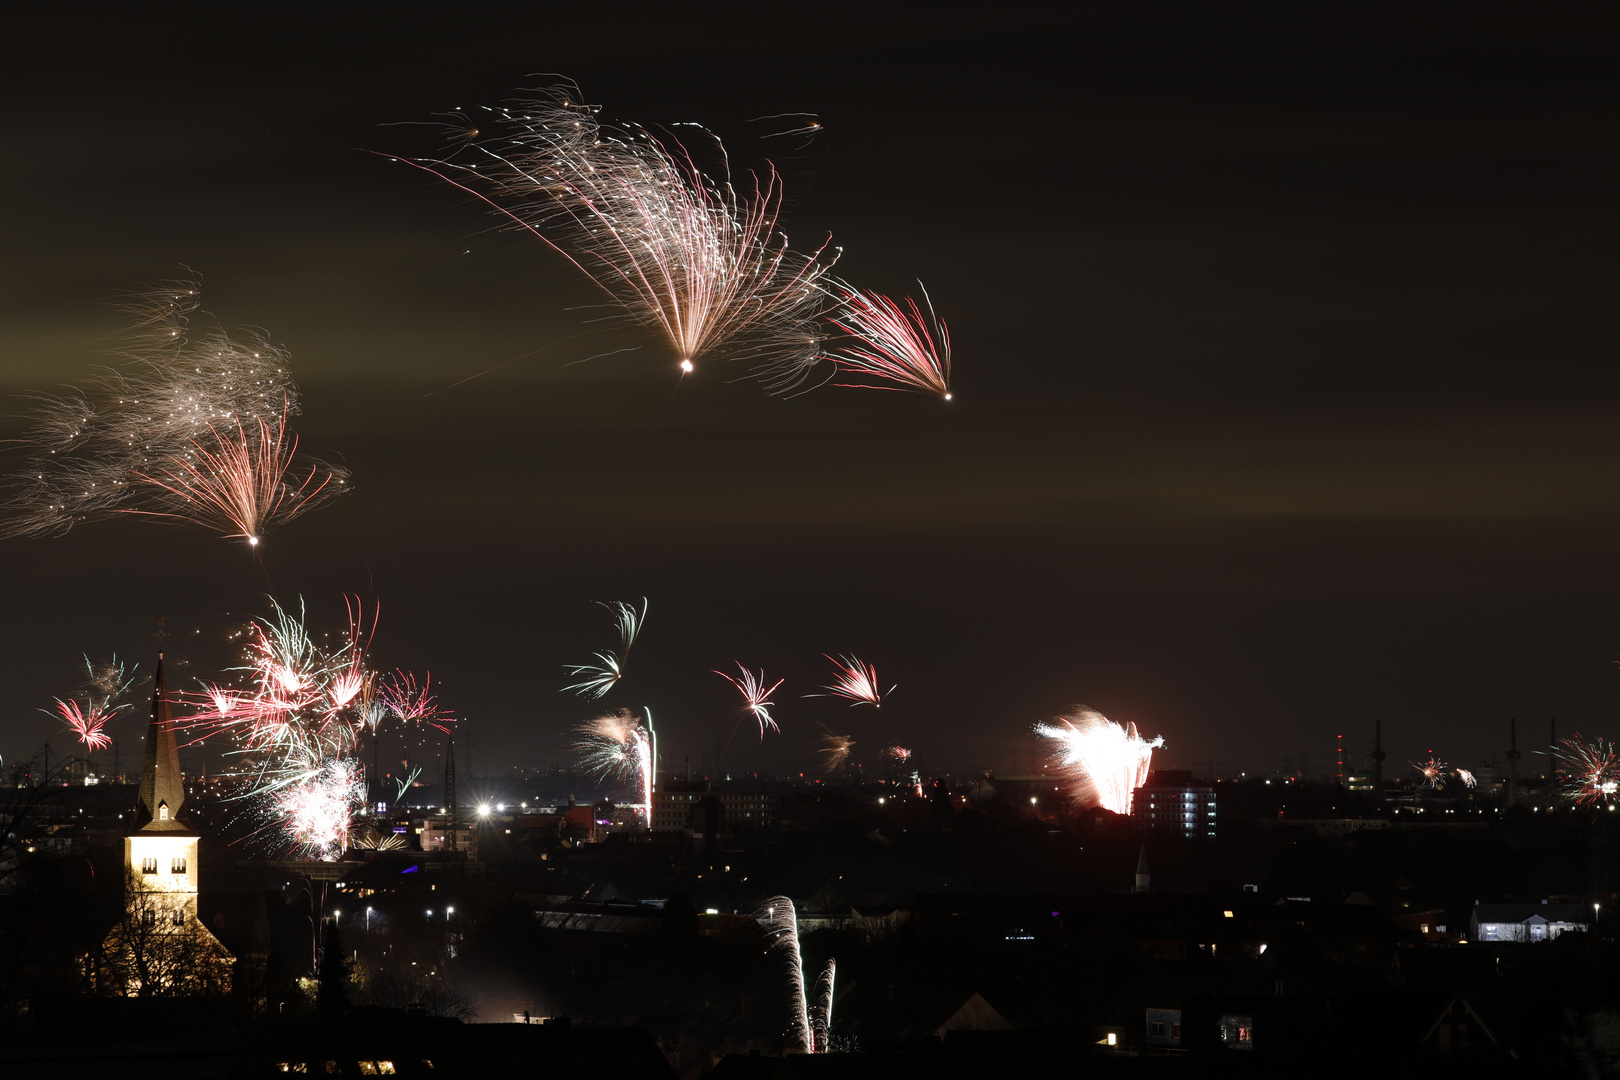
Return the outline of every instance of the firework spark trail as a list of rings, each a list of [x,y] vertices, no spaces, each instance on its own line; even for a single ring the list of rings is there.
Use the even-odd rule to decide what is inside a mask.
[[[615,712],[602,714],[581,724],[576,732],[575,748],[582,754],[582,765],[600,776],[634,780],[640,790],[642,806],[650,824],[652,809],[652,788],[654,775],[651,731],[629,710],[622,709]]]
[[[789,1038],[797,1045],[789,1047],[803,1053],[813,1053],[813,1043],[807,1008],[795,908],[792,900],[783,895],[768,899],[755,915],[768,939],[767,952],[777,952],[782,956],[784,971],[788,984],[792,1017]]]
[[[592,280],[634,321],[665,339],[685,373],[701,358],[747,361],[772,394],[799,389],[819,362],[822,337],[818,321],[828,301],[818,284],[837,256],[823,260],[827,245],[808,256],[793,252],[778,226],[784,195],[781,177],[770,167],[742,194],[732,185],[721,140],[703,131],[722,167],[718,181],[705,175],[682,144],[657,138],[635,125],[602,128],[594,108],[580,104],[577,88],[566,82],[511,106],[480,110],[478,122],[457,113],[451,126],[465,142],[452,159],[413,162],[486,203],[518,229],[536,236]]]
[[[1454,771],[1454,775],[1470,790],[1477,788],[1477,779],[1471,771],[1464,768],[1459,768]]]
[[[581,681],[563,687],[563,692],[573,692],[592,700],[602,697],[621,679],[631,649],[645,621],[649,605],[647,598],[642,597],[639,606],[625,601],[596,602],[613,613],[620,640],[619,648],[614,653],[598,652],[593,655],[597,663],[565,666],[565,671]]]
[[[892,746],[884,749],[883,754],[894,759],[901,764],[908,763],[912,756],[912,750],[899,746]]]
[[[1554,751],[1554,757],[1565,766],[1558,786],[1561,795],[1577,805],[1592,807],[1615,804],[1620,798],[1620,747],[1604,738],[1584,739],[1578,734],[1562,741],[1559,748]]]
[[[1153,750],[1165,745],[1161,736],[1149,741],[1141,738],[1133,722],[1122,726],[1084,706],[1076,706],[1053,724],[1035,724],[1035,734],[1058,743],[1054,753],[1057,767],[1069,776],[1072,786],[1071,796],[1083,802],[1093,802],[1115,813],[1129,815],[1134,789],[1146,784]]]
[[[750,123],[763,122],[768,120],[799,119],[805,121],[798,125],[758,136],[763,139],[797,136],[804,136],[804,140],[794,148],[799,150],[809,146],[816,134],[823,130],[823,126],[816,114],[800,112],[770,114],[749,119]]]
[[[395,778],[397,788],[396,803],[402,801],[406,792],[413,786],[423,770],[419,766],[413,768],[407,777],[401,778]]]
[[[814,1052],[827,1053],[831,1025],[836,967],[836,959],[829,958],[817,980],[815,990],[816,1005],[812,1013],[815,1042]]]
[[[713,671],[735,686],[744,698],[744,712],[754,716],[759,726],[759,737],[763,740],[767,726],[774,731],[781,731],[768,711],[773,704],[768,697],[786,681],[781,679],[766,687],[763,669],[756,675],[738,662],[740,677],[735,678],[722,671]]]
[[[897,687],[891,686],[888,691],[880,691],[874,666],[866,663],[852,656],[834,657],[829,654],[823,655],[836,666],[832,683],[826,686],[827,695],[806,695],[811,696],[833,696],[845,698],[853,705],[870,704],[880,708],[883,698]]]
[[[954,397],[950,388],[951,356],[948,328],[938,319],[924,290],[928,311],[926,318],[916,301],[906,297],[907,311],[883,294],[855,289],[837,281],[830,286],[839,303],[828,320],[855,341],[827,355],[841,373],[860,375],[897,385],[876,387],[870,383],[835,383],[841,387],[917,391],[936,394],[948,402]]]
[[[265,528],[291,520],[347,489],[347,471],[296,453],[296,440],[286,429],[287,418],[298,413],[298,398],[284,352],[258,337],[239,342],[217,329],[193,341],[188,335],[188,318],[198,305],[195,283],[174,283],[137,299],[126,309],[136,319],[120,366],[103,369],[80,388],[38,397],[33,424],[23,440],[31,456],[10,481],[9,520],[0,526],[0,536],[57,536],[78,523],[128,513],[190,521],[255,541]]]
[[[835,772],[846,764],[851,755],[855,740],[847,735],[834,734],[823,726],[817,725],[822,727],[823,734],[821,738],[824,747],[818,752],[827,755],[823,765],[824,770],[830,773]]]

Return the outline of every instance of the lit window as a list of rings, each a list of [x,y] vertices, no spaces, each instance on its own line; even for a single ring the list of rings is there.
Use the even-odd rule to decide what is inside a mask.
[[[171,860],[171,873],[176,874],[183,874],[187,872],[187,863],[185,857],[176,857]]]
[[[148,857],[142,859],[142,872],[148,874],[153,874],[157,873],[157,857]]]
[[[169,811],[166,804],[160,804],[159,811],[159,821],[165,821],[169,820]]]

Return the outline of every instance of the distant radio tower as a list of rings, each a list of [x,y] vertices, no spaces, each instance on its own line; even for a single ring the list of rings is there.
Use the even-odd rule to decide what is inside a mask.
[[[1521,756],[1516,747],[1516,718],[1510,718],[1510,747],[1506,755],[1509,766],[1509,786],[1508,803],[1509,807],[1516,805],[1518,796],[1518,762]]]
[[[446,826],[449,850],[457,850],[456,821],[457,812],[456,773],[454,751],[454,734],[447,736],[447,754],[445,774]]]
[[[1381,798],[1383,787],[1383,765],[1386,755],[1381,746],[1381,720],[1375,720],[1375,749],[1373,753],[1374,769],[1374,789],[1375,799]]]

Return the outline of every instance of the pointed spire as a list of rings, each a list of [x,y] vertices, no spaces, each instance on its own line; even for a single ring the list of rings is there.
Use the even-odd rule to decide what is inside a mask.
[[[152,717],[146,737],[145,760],[139,788],[141,832],[184,832],[186,828],[179,815],[184,801],[184,784],[179,762],[177,744],[163,666],[163,655],[160,651],[156,670]]]

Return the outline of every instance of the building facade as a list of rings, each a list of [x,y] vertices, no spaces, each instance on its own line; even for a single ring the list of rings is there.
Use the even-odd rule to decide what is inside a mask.
[[[1214,839],[1217,834],[1217,804],[1215,788],[1206,786],[1194,786],[1190,772],[1162,770],[1151,775],[1148,784],[1135,790],[1132,803],[1132,816],[1143,833],[1162,835],[1177,835],[1189,839]]]

